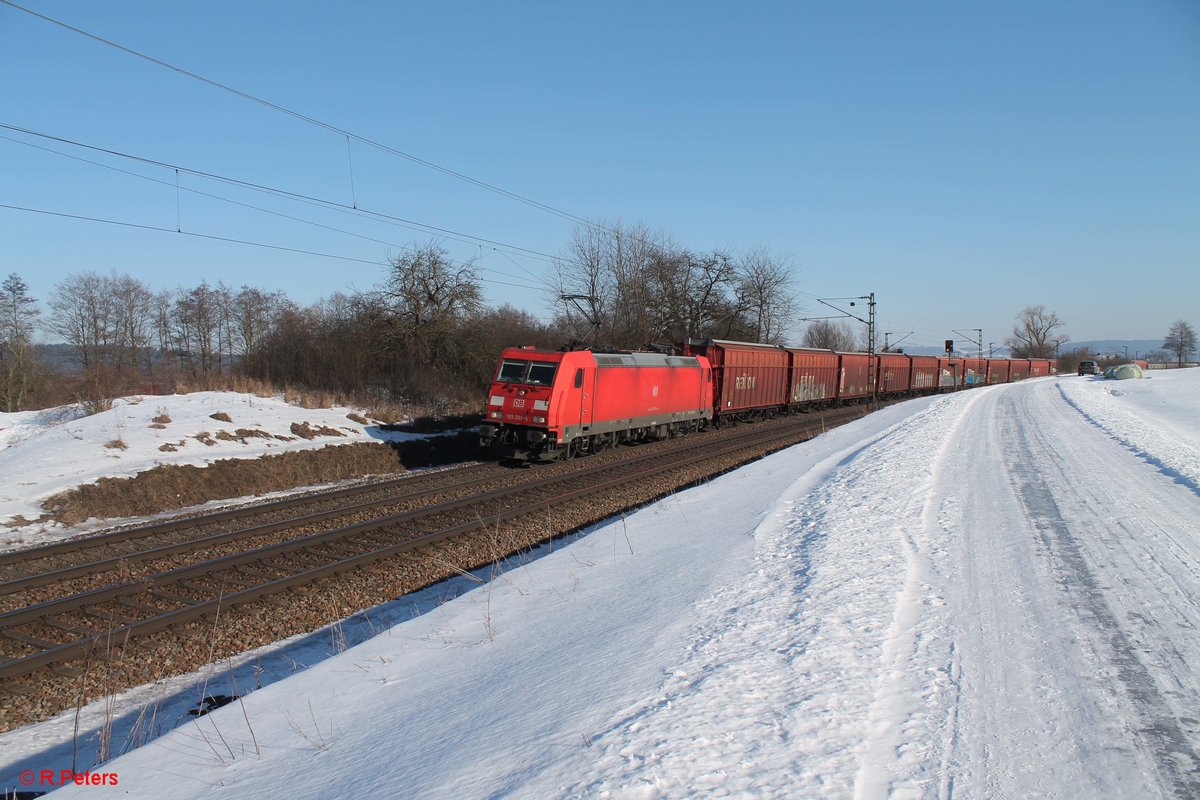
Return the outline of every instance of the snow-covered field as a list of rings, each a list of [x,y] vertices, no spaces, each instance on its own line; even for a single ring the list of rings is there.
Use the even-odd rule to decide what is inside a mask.
[[[60,492],[105,477],[131,476],[162,464],[201,466],[219,459],[254,458],[287,450],[318,448],[333,444],[375,441],[395,441],[420,435],[382,431],[378,425],[353,421],[348,415],[355,412],[349,408],[304,409],[278,399],[231,392],[201,392],[182,395],[119,398],[110,410],[85,417],[77,405],[39,411],[0,414],[0,548],[39,543],[65,533],[58,525],[41,523],[16,524],[37,519],[43,513],[42,502]],[[309,430],[326,429],[322,434],[308,440],[291,431],[292,424],[308,423]],[[230,421],[212,418],[214,414],[227,416]]]
[[[467,580],[394,603],[349,630],[322,632],[213,669],[205,676],[136,690],[117,700],[114,743],[141,739],[151,716],[169,732],[97,768],[92,767],[102,704],[81,710],[76,767],[114,775],[119,785],[66,787],[62,797],[648,798],[735,797],[1141,798],[1200,797],[1200,370],[1183,369],[1121,383],[1069,375],[903,403],[639,511],[474,583]],[[0,787],[21,788],[21,771],[70,767],[75,714],[0,736]],[[204,717],[189,720],[183,710],[206,690],[213,693],[264,686]]]

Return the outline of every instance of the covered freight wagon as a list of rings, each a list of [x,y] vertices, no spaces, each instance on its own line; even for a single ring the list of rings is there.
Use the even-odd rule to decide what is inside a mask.
[[[911,361],[909,355],[890,353],[882,353],[877,356],[878,371],[877,376],[877,393],[882,394],[895,394],[908,392],[911,387]]]
[[[692,340],[685,341],[682,347],[684,355],[705,357],[711,365],[714,403],[714,420],[749,419],[786,407],[789,395],[789,353],[781,346],[720,340]]]
[[[787,348],[789,359],[788,404],[792,406],[801,407],[837,399],[839,382],[839,358],[837,353],[831,350],[804,348]]]
[[[986,384],[986,371],[986,361],[981,358],[961,358],[962,366],[962,384],[967,388]]]
[[[959,358],[942,357],[937,357],[938,369],[938,387],[944,390],[953,390],[964,386],[963,377],[964,360]]]
[[[1052,361],[1048,359],[1029,359],[1029,377],[1044,377],[1052,374],[1051,369]]]
[[[1010,361],[1007,359],[998,359],[990,358],[985,360],[986,368],[986,383],[990,385],[992,384],[1007,383],[1009,380],[1009,369]]]
[[[917,355],[910,355],[911,369],[910,386],[911,390],[925,392],[932,391],[941,385],[940,379],[939,360],[937,356]]]
[[[870,397],[872,392],[871,388],[873,381],[873,366],[869,355],[865,353],[838,353],[839,361],[839,383],[838,396],[839,400],[853,400]]]
[[[1010,359],[1009,381],[1014,382],[1026,379],[1030,376],[1030,362],[1026,359]]]

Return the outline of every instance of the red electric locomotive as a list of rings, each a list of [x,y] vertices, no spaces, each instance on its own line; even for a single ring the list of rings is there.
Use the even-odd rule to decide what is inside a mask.
[[[624,441],[665,438],[703,428],[714,414],[710,363],[703,357],[671,356],[654,353],[607,353],[578,350],[551,351],[520,347],[505,349],[491,389],[480,430],[481,445],[491,448],[498,457],[535,461],[548,461],[601,450]]]

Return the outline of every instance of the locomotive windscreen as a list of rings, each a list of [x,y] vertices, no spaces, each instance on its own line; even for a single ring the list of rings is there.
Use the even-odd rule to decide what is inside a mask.
[[[552,385],[558,363],[520,360],[512,360],[504,359],[501,364],[496,380],[500,382],[521,383],[535,385]]]

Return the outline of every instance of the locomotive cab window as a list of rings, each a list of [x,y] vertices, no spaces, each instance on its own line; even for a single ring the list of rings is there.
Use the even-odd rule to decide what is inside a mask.
[[[584,372],[582,368],[577,368],[574,378],[574,388],[582,388],[583,382],[583,372]]]
[[[512,382],[516,383],[523,382],[525,373],[530,362],[522,360],[503,360],[497,377],[497,381],[504,382]]]
[[[517,383],[535,385],[551,385],[558,365],[553,362],[532,362],[524,360],[512,360],[504,359],[501,364],[496,380],[502,382]]]
[[[552,362],[536,362],[531,362],[527,380],[527,383],[535,385],[552,385],[557,366],[557,364]]]

